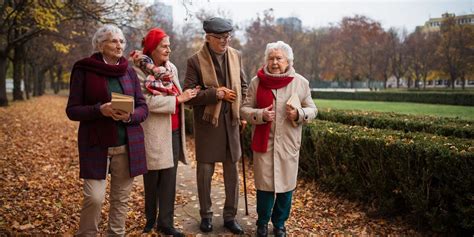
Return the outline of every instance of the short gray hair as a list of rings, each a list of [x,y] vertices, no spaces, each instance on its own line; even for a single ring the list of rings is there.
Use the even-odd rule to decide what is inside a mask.
[[[111,34],[119,34],[126,44],[126,41],[123,33],[121,29],[114,25],[106,24],[99,28],[95,33],[92,39],[92,41],[93,51],[98,52],[99,52],[99,45],[108,39]]]
[[[276,42],[268,43],[266,47],[265,54],[265,63],[268,59],[269,53],[274,50],[281,50],[286,56],[290,66],[294,66],[293,65],[294,56],[292,48],[289,45],[282,41],[278,41]]]

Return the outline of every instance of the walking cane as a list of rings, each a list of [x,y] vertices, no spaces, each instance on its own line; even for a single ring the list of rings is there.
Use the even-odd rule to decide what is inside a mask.
[[[240,143],[242,163],[243,176],[244,190],[245,209],[245,215],[249,215],[248,211],[247,194],[246,178],[245,167],[244,152],[243,143],[243,139],[244,127],[240,133]]]

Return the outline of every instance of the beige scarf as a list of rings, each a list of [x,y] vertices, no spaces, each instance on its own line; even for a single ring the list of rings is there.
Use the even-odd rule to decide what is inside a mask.
[[[242,97],[241,93],[240,70],[240,64],[238,51],[230,47],[228,47],[226,55],[227,55],[228,67],[230,78],[231,89],[237,94],[236,100],[232,104],[231,108],[232,114],[232,125],[235,126],[240,123],[240,117],[239,110]],[[203,82],[206,88],[217,88],[220,86],[218,82],[213,62],[206,43],[198,53],[197,55],[201,70],[201,75],[203,79]],[[206,106],[204,112],[202,119],[211,123],[214,127],[218,127],[218,121],[222,103],[220,99],[217,104],[211,104]]]

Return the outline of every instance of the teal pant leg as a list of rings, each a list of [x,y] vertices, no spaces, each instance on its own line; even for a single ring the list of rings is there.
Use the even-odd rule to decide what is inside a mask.
[[[281,193],[277,193],[276,195],[276,199],[275,204],[273,208],[273,212],[271,218],[274,227],[281,228],[282,226],[283,228],[286,221],[289,217],[290,213],[292,198],[293,191],[288,191],[290,192]]]
[[[257,223],[258,226],[265,225],[269,222],[272,215],[272,209],[274,205],[275,197],[275,196],[274,192],[269,192],[265,191],[257,190],[257,205],[256,207],[258,216]]]

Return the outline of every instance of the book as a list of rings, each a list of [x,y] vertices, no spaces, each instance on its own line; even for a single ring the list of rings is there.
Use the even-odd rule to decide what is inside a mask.
[[[286,104],[289,105],[294,108],[297,109],[301,108],[301,103],[297,94],[292,94],[292,95],[288,100]],[[295,122],[297,121],[291,121],[293,126],[296,127],[299,125]]]
[[[132,96],[112,92],[112,97],[111,101],[112,105],[112,108],[115,109],[121,110],[129,113],[133,113],[134,111],[134,97]]]

